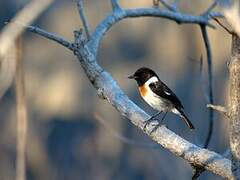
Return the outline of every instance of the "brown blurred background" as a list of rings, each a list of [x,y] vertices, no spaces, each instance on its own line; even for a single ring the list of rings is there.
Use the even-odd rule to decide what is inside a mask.
[[[121,179],[141,180],[148,179],[162,179],[166,180],[183,179],[190,179],[192,171],[189,164],[162,148],[144,148],[127,144],[116,138],[94,117],[94,113],[98,114],[102,119],[119,133],[138,142],[154,143],[128,121],[124,118],[111,106],[97,97],[96,92],[88,80],[74,55],[68,50],[56,44],[28,32],[24,34],[23,47],[25,70],[27,100],[29,112],[29,126],[27,152],[27,175],[29,180],[86,179],[94,180]],[[115,25],[107,34],[103,40],[99,52],[98,61],[106,70],[110,72],[128,96],[148,113],[155,113],[139,96],[136,84],[126,78],[138,68],[144,66],[152,68],[159,73],[160,78],[176,93],[181,100],[189,117],[197,129],[191,133],[186,127],[175,115],[168,115],[165,122],[169,128],[195,144],[202,145],[206,137],[208,125],[206,102],[203,94],[199,68],[199,59],[202,54],[204,58],[205,86],[207,85],[206,55],[200,29],[197,25],[177,25],[175,22],[159,18],[139,18],[137,19],[126,19]],[[10,180],[15,178],[16,140],[16,125],[14,87],[12,87],[0,102],[0,180]],[[75,1],[63,0],[58,0],[34,23],[49,31],[58,33],[68,39],[73,41],[73,31],[82,27],[76,7]],[[227,33],[217,26],[215,30],[209,29],[213,55],[214,89],[215,104],[224,104],[228,75],[226,65],[229,56],[231,39]],[[87,0],[85,4],[85,10],[92,30],[111,11],[109,0]],[[228,148],[227,122],[217,113],[214,119],[214,126],[213,135],[209,149],[222,153]],[[0,0],[0,27],[29,1],[23,0]],[[208,8],[212,1],[194,1],[180,0],[180,11],[195,14],[199,14]],[[152,7],[152,0],[120,0],[122,7]],[[221,179],[210,173],[205,172],[199,179]]]

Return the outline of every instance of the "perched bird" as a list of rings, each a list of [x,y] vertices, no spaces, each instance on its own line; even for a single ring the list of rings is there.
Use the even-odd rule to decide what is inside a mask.
[[[163,83],[154,71],[148,68],[144,67],[138,69],[134,74],[128,77],[130,79],[135,79],[139,87],[139,90],[140,94],[145,101],[154,109],[159,111],[158,113],[154,115],[149,119],[145,125],[146,125],[150,122],[157,116],[163,112],[165,112],[165,113],[162,119],[163,120],[168,112],[171,112],[180,116],[183,121],[184,119],[184,121],[190,129],[194,129],[193,125],[187,117],[184,112],[184,110],[183,106],[180,101],[177,97],[168,86]]]

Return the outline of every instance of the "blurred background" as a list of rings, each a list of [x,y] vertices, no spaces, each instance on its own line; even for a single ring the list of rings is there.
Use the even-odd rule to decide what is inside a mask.
[[[91,180],[126,179],[132,180],[159,179],[169,180],[180,179],[190,179],[192,172],[190,165],[185,161],[175,156],[159,146],[155,148],[141,147],[127,144],[114,136],[110,129],[104,126],[96,119],[95,114],[116,132],[137,142],[155,144],[151,140],[117,112],[111,105],[97,97],[96,92],[88,80],[75,56],[68,50],[37,35],[26,32],[23,37],[23,56],[25,68],[26,89],[29,118],[29,125],[27,151],[27,176],[29,180],[48,180],[87,179]],[[139,96],[136,83],[127,79],[127,76],[133,73],[139,67],[146,66],[154,69],[165,83],[175,92],[182,102],[189,117],[197,129],[191,132],[175,115],[169,114],[165,122],[170,129],[190,141],[201,146],[204,142],[207,134],[208,124],[207,103],[202,90],[207,87],[206,54],[199,27],[195,25],[179,25],[172,21],[159,18],[139,18],[137,19],[126,19],[115,25],[106,35],[102,41],[98,56],[98,61],[105,69],[109,71],[127,95],[142,108],[151,114],[155,113]],[[16,129],[15,96],[14,87],[11,87],[0,102],[0,180],[10,180],[15,178],[16,140]],[[77,30],[82,27],[74,0],[57,0],[38,19],[34,24],[47,30],[61,35],[72,42],[73,39],[73,30]],[[231,45],[231,37],[223,30],[218,25],[216,30],[209,29],[213,56],[214,88],[214,98],[216,104],[224,104],[228,77],[226,64],[229,57]],[[110,0],[84,0],[86,14],[92,30],[111,11]],[[209,148],[220,153],[224,153],[228,146],[228,128],[224,118],[220,114],[215,114],[213,134]],[[14,16],[17,11],[21,10],[29,0],[0,0],[0,29],[4,27],[4,22]],[[203,12],[211,4],[211,0],[201,1],[180,0],[180,11],[198,15]],[[152,0],[120,0],[120,4],[124,7],[152,7]],[[204,86],[201,82],[199,67],[199,60],[202,54],[204,59]],[[199,179],[221,179],[206,171]]]

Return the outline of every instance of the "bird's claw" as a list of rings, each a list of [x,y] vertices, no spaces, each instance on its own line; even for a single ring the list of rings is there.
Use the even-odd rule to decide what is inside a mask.
[[[157,123],[159,124],[155,125],[153,129],[151,130],[150,134],[151,134],[157,130],[161,125],[162,127],[162,124],[161,123]]]
[[[151,118],[145,121],[144,122],[144,129],[143,127],[144,131],[146,131],[147,124],[148,125],[155,119],[151,117]]]
[[[144,122],[144,128],[143,128],[145,132],[147,127],[152,121],[156,121],[154,120],[158,121],[158,124],[156,124],[152,131],[149,133],[151,133],[156,130],[160,125],[161,127],[161,125],[158,120],[154,118],[151,118],[147,120]]]

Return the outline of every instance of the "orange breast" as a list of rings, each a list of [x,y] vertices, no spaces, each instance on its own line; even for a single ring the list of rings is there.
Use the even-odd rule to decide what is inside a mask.
[[[143,85],[144,86],[139,86],[139,91],[142,97],[143,96],[144,97],[146,95],[147,91],[146,87]]]

